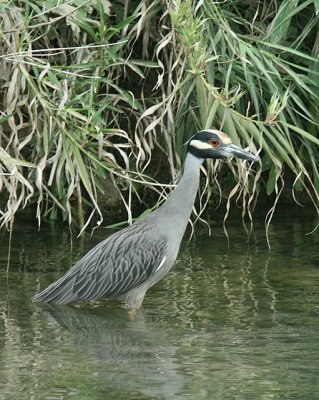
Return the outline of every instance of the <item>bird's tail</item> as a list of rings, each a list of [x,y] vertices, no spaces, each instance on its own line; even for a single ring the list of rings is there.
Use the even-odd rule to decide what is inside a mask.
[[[32,299],[33,302],[38,302],[56,304],[66,304],[78,301],[76,297],[71,290],[72,282],[68,281],[65,281],[64,276],[58,280],[50,285],[45,289],[34,296]]]

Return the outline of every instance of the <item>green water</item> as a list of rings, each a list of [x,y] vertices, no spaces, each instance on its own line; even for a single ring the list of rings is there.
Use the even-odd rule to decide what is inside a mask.
[[[198,230],[195,241],[184,242],[177,263],[169,275],[147,293],[142,310],[133,321],[118,302],[103,302],[78,306],[40,306],[30,303],[31,296],[60,276],[83,254],[107,234],[103,229],[82,240],[73,238],[72,245],[69,230],[42,228],[39,233],[36,227],[19,222],[14,232],[10,269],[7,280],[6,265],[8,236],[2,232],[0,254],[0,399],[117,399],[243,399],[303,399],[308,400],[319,399],[319,232],[306,236],[313,226],[314,216],[304,217],[292,212],[278,213],[270,228],[271,251],[267,248],[263,221],[257,223],[249,245],[241,223],[228,222],[229,246],[219,223],[214,228],[212,237],[208,237],[206,230]]]

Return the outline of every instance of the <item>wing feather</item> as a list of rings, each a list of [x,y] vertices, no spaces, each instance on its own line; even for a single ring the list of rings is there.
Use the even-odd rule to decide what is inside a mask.
[[[146,223],[142,221],[131,226],[111,236],[97,245],[81,259],[62,277],[34,297],[34,301],[63,304],[79,301],[91,300],[103,297],[115,297],[125,293],[131,289],[140,285],[153,273],[157,270],[164,256],[167,245],[167,238],[161,237]]]

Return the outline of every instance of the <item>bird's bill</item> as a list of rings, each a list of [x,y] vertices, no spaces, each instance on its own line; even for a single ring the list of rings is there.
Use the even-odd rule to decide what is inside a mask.
[[[229,158],[231,157],[235,157],[250,161],[258,161],[259,159],[257,156],[233,144],[229,144],[223,148],[223,152],[225,156]]]

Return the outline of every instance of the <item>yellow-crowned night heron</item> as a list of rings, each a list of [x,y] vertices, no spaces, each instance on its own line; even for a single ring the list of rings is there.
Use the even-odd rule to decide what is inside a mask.
[[[144,220],[136,222],[127,228],[112,235],[97,245],[81,259],[62,277],[34,297],[33,301],[57,304],[64,304],[101,298],[123,298],[127,307],[134,309],[139,308],[147,290],[168,273],[176,259],[180,244],[189,219],[195,199],[199,183],[200,167],[204,159],[208,158],[217,159],[228,158],[234,156],[245,160],[258,161],[257,157],[233,144],[230,139],[225,133],[215,130],[204,130],[189,138],[183,176],[169,198],[156,210],[147,216]]]

